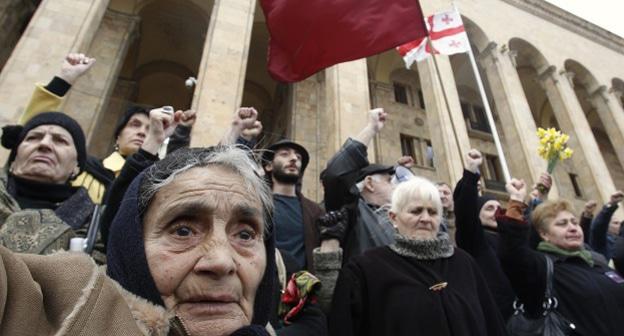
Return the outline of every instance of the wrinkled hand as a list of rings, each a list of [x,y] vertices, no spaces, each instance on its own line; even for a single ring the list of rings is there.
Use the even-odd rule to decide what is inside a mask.
[[[506,189],[510,196],[510,199],[515,200],[523,203],[527,193],[526,187],[526,183],[520,179],[513,178],[508,182],[506,184]]]
[[[69,53],[65,58],[61,67],[60,73],[58,76],[70,84],[74,84],[77,79],[83,75],[95,64],[96,60],[95,58],[90,58],[80,53]]]
[[[368,126],[376,133],[378,133],[384,126],[388,115],[384,110],[383,108],[376,108],[369,111],[369,115]]]
[[[184,113],[183,111],[179,110],[172,114],[164,112],[161,106],[161,108],[152,109],[149,113],[149,124],[150,122],[148,133],[142,147],[146,151],[155,155],[156,155],[160,146],[164,143],[165,139],[171,136],[181,120]]]
[[[197,119],[197,112],[194,110],[189,109],[189,110],[184,111],[180,119],[179,125],[187,127],[192,128]]]
[[[597,207],[597,202],[594,200],[590,200],[584,204],[584,215],[587,217],[593,217],[595,211]]]
[[[466,158],[466,169],[471,172],[475,174],[479,172],[479,168],[483,162],[483,158],[481,153],[477,150],[476,149],[472,149],[467,153]]]
[[[415,163],[414,159],[410,156],[402,156],[397,160],[397,164],[404,167],[409,168],[413,167]]]
[[[624,199],[624,194],[623,192],[618,190],[619,191],[614,192],[610,197],[609,203],[612,205],[614,205],[620,202]]]

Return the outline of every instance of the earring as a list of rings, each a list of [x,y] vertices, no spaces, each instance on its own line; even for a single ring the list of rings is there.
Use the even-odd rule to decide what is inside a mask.
[[[119,151],[119,145],[116,143],[114,147],[114,151]]]

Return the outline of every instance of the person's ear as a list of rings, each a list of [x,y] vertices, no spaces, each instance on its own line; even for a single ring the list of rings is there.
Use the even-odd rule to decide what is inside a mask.
[[[545,231],[542,230],[538,230],[538,233],[542,240],[546,242],[549,242],[548,235]]]
[[[394,226],[396,226],[396,222],[397,214],[392,211],[389,211],[388,214],[390,220]]]
[[[375,190],[375,189],[373,185],[373,177],[371,176],[367,176],[364,180],[364,190],[366,190],[369,192],[373,193]]]
[[[265,171],[268,172],[272,172],[273,168],[273,166],[272,162],[269,163],[264,166]]]

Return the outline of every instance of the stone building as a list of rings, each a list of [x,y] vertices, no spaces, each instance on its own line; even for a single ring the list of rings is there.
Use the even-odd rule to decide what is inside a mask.
[[[112,149],[114,124],[129,103],[197,109],[200,116],[193,133],[193,145],[215,144],[237,106],[256,106],[265,127],[264,143],[285,135],[305,145],[312,155],[303,190],[310,198],[323,198],[317,175],[347,137],[356,134],[366,124],[366,112],[372,107],[384,107],[390,114],[389,121],[369,151],[371,160],[390,164],[403,154],[415,155],[418,173],[430,178],[455,183],[462,175],[462,153],[474,146],[487,155],[482,172],[486,191],[501,196],[503,175],[467,54],[437,57],[438,70],[431,58],[407,70],[398,54],[393,50],[371,57],[331,67],[299,83],[289,85],[272,80],[265,69],[269,33],[257,0],[6,0],[0,6],[0,124],[15,122],[27,103],[35,82],[47,82],[58,70],[60,62],[67,52],[78,51],[97,58],[97,65],[71,91],[62,109],[77,119],[85,129],[91,153],[102,157]],[[605,201],[615,188],[624,189],[624,114],[624,39],[540,0],[457,0],[476,56],[512,175],[534,183],[546,165],[537,155],[536,127],[557,127],[570,134],[574,157],[556,168],[554,194],[577,200],[578,207],[587,199]],[[425,14],[450,9],[451,1],[420,0]],[[193,91],[186,88],[183,81],[192,76],[199,80]]]

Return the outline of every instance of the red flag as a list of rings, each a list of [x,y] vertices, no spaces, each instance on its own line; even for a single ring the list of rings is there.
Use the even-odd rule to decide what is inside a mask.
[[[302,80],[323,69],[338,63],[359,59],[373,55],[427,35],[427,31],[420,6],[417,0],[260,0],[270,34],[270,42],[268,56],[268,69],[273,79],[284,82],[293,82]]]

